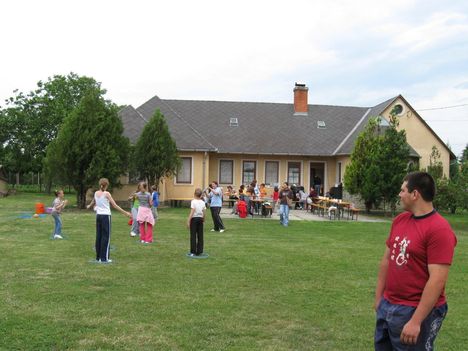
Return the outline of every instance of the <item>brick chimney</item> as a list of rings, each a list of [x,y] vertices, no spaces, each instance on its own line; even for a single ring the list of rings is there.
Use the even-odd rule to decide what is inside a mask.
[[[295,84],[294,93],[294,114],[297,115],[307,115],[308,113],[308,87],[303,83],[296,82]]]

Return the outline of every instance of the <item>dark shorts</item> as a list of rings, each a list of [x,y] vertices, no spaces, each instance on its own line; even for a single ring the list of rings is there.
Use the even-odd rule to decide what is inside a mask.
[[[388,300],[382,299],[377,310],[375,335],[374,339],[375,351],[418,351],[422,350],[426,351],[433,350],[434,341],[440,329],[447,312],[448,308],[447,304],[442,305],[433,309],[422,323],[419,337],[416,345],[410,345],[402,344],[400,340],[400,335],[404,326],[411,318],[416,308],[409,306],[391,304]]]

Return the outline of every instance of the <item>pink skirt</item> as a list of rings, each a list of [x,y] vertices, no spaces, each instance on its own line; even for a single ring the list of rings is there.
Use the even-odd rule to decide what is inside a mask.
[[[139,206],[137,216],[137,221],[141,223],[142,222],[146,222],[152,224],[150,225],[154,225],[154,218],[151,209],[146,207]]]

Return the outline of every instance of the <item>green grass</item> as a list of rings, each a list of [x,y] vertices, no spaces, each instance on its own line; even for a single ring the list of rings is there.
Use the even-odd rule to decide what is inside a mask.
[[[275,220],[249,219],[243,220],[225,219],[227,231],[222,234],[209,232],[212,219],[208,217],[205,229],[205,251],[211,256],[207,259],[194,260],[185,257],[189,243],[188,231],[185,226],[188,209],[160,209],[160,220],[155,227],[156,245],[141,246],[130,236],[126,218],[117,213],[113,215],[111,265],[100,265],[88,263],[94,256],[94,212],[69,209],[63,215],[64,230],[67,240],[49,240],[54,226],[52,218],[19,219],[18,215],[27,212],[32,213],[36,200],[50,204],[53,197],[37,194],[21,194],[0,199],[0,276],[2,287],[0,291],[0,350],[353,350],[373,350],[374,313],[372,309],[376,274],[390,223],[370,223],[339,221],[311,222],[292,222],[289,228],[282,228]],[[450,311],[436,343],[439,350],[463,350],[468,342],[466,327],[468,312],[466,297],[468,258],[468,216],[447,216],[458,236],[456,255],[447,288]]]

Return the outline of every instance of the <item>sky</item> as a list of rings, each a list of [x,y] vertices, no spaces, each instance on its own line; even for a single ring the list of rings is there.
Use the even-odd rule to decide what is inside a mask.
[[[139,106],[155,95],[168,99],[244,101],[292,103],[294,82],[305,82],[309,88],[309,104],[371,107],[401,93],[458,157],[468,142],[468,0],[398,0],[386,1],[303,0],[171,1],[72,0],[66,1],[42,0],[3,1],[0,5],[1,60],[0,71],[0,105],[18,89],[24,93],[33,90],[38,82],[58,74],[65,75],[71,72],[95,78],[107,91],[106,97],[120,105]]]

